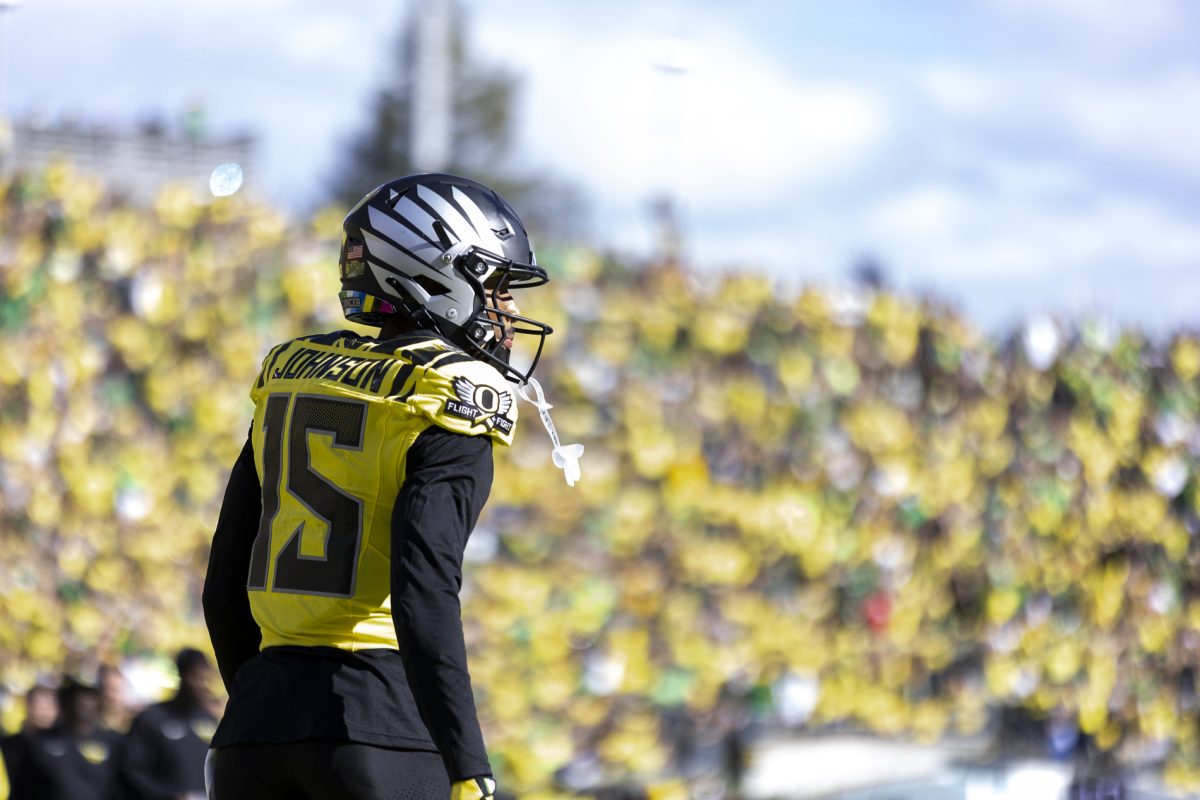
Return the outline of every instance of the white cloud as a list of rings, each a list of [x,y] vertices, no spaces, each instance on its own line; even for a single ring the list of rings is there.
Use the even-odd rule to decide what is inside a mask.
[[[948,235],[962,226],[971,215],[971,196],[951,186],[942,184],[929,184],[915,187],[887,199],[879,205],[872,217],[873,227],[879,235],[888,239],[933,242]]]
[[[318,13],[307,17],[289,17],[289,22],[276,34],[282,54],[288,59],[297,63],[331,67],[335,68],[348,62],[346,55],[356,52],[356,42],[361,42],[370,29],[361,21],[343,14]],[[389,56],[386,52],[379,52],[380,60],[386,63]]]
[[[1117,256],[1125,258],[1130,265],[1143,265],[1153,270],[1200,270],[1200,230],[1190,216],[1185,216],[1154,203],[1131,198],[1115,198],[1101,203],[1093,221],[1093,234]]]
[[[996,82],[977,70],[970,69],[961,64],[939,63],[920,68],[916,71],[915,80],[917,86],[941,109],[959,115],[976,116],[992,110],[1003,103],[1003,92]]]
[[[1154,200],[1125,195],[1105,194],[1086,204],[1070,207],[1032,192],[988,193],[968,190],[948,184],[934,183],[909,188],[881,201],[866,217],[866,230],[878,249],[893,261],[938,278],[951,280],[969,276],[1028,278],[1051,272],[1087,271],[1119,265],[1124,271],[1141,271],[1161,275],[1200,268],[1200,232],[1188,217]]]
[[[1040,197],[1045,204],[1060,198],[1065,202],[1073,198],[1096,191],[1095,177],[1076,165],[1033,155],[1022,159],[1010,156],[991,157],[983,161],[976,154],[976,161],[982,174],[991,187],[1002,193],[1025,193]]]
[[[1007,131],[1045,143],[1071,146],[1079,157],[1090,155],[1118,160],[1127,166],[1200,172],[1200,72],[1183,68],[1133,78],[1099,76],[1078,64],[1049,70],[1043,65],[1027,65],[1019,69],[943,63],[916,68],[912,82],[933,107],[948,117],[946,131],[974,139],[977,145],[985,145],[985,137],[994,136],[1000,140]],[[975,131],[952,126],[970,122]]]
[[[729,47],[707,67],[696,71],[682,114],[686,129],[680,139],[692,180],[686,184],[687,194],[698,206],[711,208],[729,204],[776,202],[792,192],[811,189],[813,184],[855,172],[887,135],[888,118],[881,102],[865,87],[847,84],[808,82],[754,58],[750,48]]]
[[[1017,21],[1040,27],[1054,26],[1058,34],[1069,38],[1073,44],[1105,49],[1111,52],[1126,52],[1155,44],[1187,23],[1189,9],[1186,0],[1138,0],[1134,2],[1095,0],[989,0],[989,5]]]
[[[501,18],[487,18],[477,28],[478,41],[492,60],[512,60],[527,79],[524,86],[527,145],[537,159],[607,195],[640,203],[648,195],[672,188],[695,210],[710,210],[779,201],[791,192],[857,168],[887,133],[888,119],[880,99],[861,86],[806,81],[764,57],[749,43],[713,31],[696,36],[685,50],[648,34],[618,29],[603,32],[517,24]],[[689,70],[655,68],[666,60]]]
[[[1078,85],[1065,88],[1062,99],[1062,112],[1078,137],[1108,153],[1132,161],[1186,169],[1200,174],[1200,74],[1193,72],[1177,72],[1152,79],[1141,79],[1136,82]]]

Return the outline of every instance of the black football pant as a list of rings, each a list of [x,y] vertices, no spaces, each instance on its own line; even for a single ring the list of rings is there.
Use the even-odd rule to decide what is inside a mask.
[[[210,799],[215,800],[448,800],[452,788],[440,755],[435,753],[392,749],[348,742],[325,740],[307,740],[293,743],[233,745],[210,751]]]

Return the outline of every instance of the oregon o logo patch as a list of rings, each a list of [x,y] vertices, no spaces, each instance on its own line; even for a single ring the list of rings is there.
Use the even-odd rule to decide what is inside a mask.
[[[514,402],[512,393],[504,389],[498,389],[486,384],[477,384],[464,377],[454,379],[452,385],[458,400],[446,399],[445,410],[449,414],[472,421],[472,426],[481,425],[487,430],[498,428],[505,433],[510,433],[514,424],[507,415]]]
[[[472,395],[471,401],[483,412],[490,415],[498,412],[499,408],[499,393],[494,389],[486,385],[477,385]]]

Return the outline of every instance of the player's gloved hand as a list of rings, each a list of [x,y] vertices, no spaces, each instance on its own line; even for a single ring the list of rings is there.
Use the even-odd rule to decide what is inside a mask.
[[[460,781],[453,784],[452,789],[451,800],[493,800],[496,787],[496,783],[491,777],[481,776]]]

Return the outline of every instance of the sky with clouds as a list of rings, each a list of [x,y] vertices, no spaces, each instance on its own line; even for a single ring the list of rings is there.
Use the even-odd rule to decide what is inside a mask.
[[[618,0],[564,3],[551,0],[466,1],[467,22],[477,58],[521,75],[517,161],[577,184],[591,203],[591,237],[603,245],[643,254],[653,246],[648,201],[665,192],[679,203],[690,259],[702,269],[766,268],[786,283],[837,280],[863,255],[879,259],[893,285],[954,300],[992,329],[1040,313],[1105,314],[1157,330],[1198,323],[1200,306],[1200,6],[1188,0],[935,0],[828,2],[813,0]],[[260,157],[249,187],[297,210],[312,204],[376,88],[394,76],[391,49],[407,3],[309,0],[209,0],[205,2],[27,0],[6,14],[8,44],[0,62],[6,70],[8,111],[120,123],[176,115],[199,99],[217,131],[252,130],[260,135]]]

